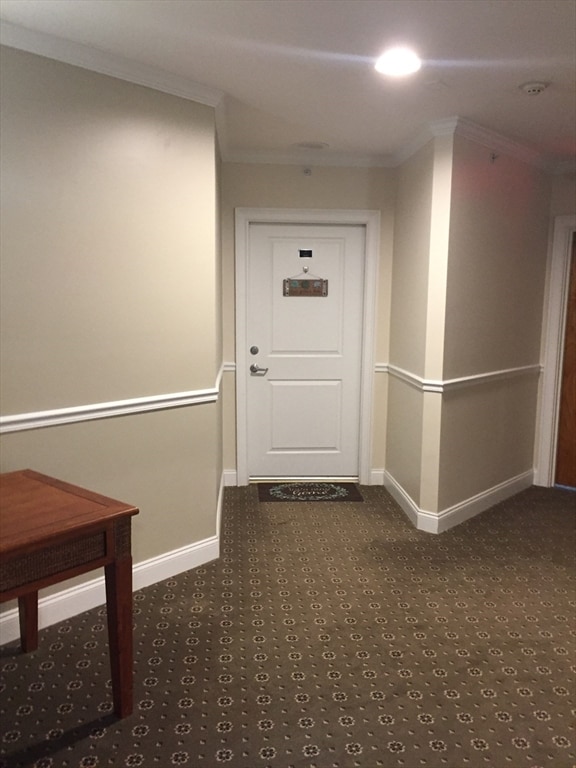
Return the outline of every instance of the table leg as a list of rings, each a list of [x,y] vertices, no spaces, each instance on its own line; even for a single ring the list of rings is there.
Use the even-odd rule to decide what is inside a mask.
[[[38,591],[33,591],[18,598],[19,620],[21,643],[22,650],[26,653],[38,649]]]
[[[132,559],[128,556],[123,556],[105,567],[109,647],[114,708],[118,717],[122,718],[131,714],[133,709],[133,638],[132,623],[133,619],[132,608]]]

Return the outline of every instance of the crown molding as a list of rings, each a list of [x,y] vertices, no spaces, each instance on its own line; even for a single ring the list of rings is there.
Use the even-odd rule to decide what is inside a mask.
[[[486,128],[464,118],[456,118],[455,134],[481,144],[497,152],[507,155],[525,163],[537,166],[545,170],[550,170],[550,166],[543,154],[535,148],[509,138],[490,129]]]
[[[221,91],[200,84],[181,76],[157,68],[144,65],[92,47],[76,43],[5,22],[0,22],[0,43],[6,46],[26,51],[92,71],[144,86],[208,106],[217,107],[224,95]]]
[[[450,136],[456,133],[460,120],[458,117],[452,117],[443,120],[428,124],[424,129],[411,140],[404,145],[393,157],[393,165],[396,167],[402,164],[416,153],[434,138],[444,136]]]
[[[140,85],[215,108],[216,112],[216,124],[222,161],[232,163],[278,164],[283,165],[394,168],[402,164],[436,136],[459,135],[489,147],[493,151],[507,155],[555,174],[568,174],[576,172],[576,159],[560,161],[545,157],[534,148],[509,138],[466,119],[455,116],[429,124],[413,139],[392,155],[380,155],[306,151],[280,152],[263,150],[242,152],[230,150],[227,132],[226,98],[223,92],[167,71],[141,64],[105,51],[19,26],[0,20],[0,40],[1,44]]]
[[[397,167],[401,165],[414,155],[435,137],[429,128],[426,128],[403,146],[399,151],[394,154],[392,163],[393,167]]]
[[[576,157],[563,160],[545,154],[532,145],[522,143],[479,125],[464,118],[456,118],[457,123],[455,133],[485,146],[498,153],[504,154],[545,171],[557,175],[576,173]]]
[[[540,152],[531,146],[523,144],[477,124],[465,118],[456,116],[431,123],[395,155],[393,165],[397,166],[403,163],[434,138],[442,136],[458,135],[483,145],[498,153],[504,154],[526,163],[547,171],[556,171],[556,166]],[[570,166],[574,170],[574,161]]]
[[[263,151],[255,150],[246,152],[230,151],[223,154],[223,161],[229,163],[270,164],[285,165],[300,165],[306,167],[381,167],[390,168],[395,167],[394,159],[386,155],[365,155],[350,153],[327,152],[323,150],[310,150],[289,152]]]

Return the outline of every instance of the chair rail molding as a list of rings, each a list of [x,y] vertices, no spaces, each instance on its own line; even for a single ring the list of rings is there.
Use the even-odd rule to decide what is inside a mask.
[[[106,402],[61,408],[50,410],[9,415],[0,417],[0,434],[36,429],[129,415],[216,402],[219,398],[223,372],[228,369],[223,362],[218,372],[214,387],[210,388]]]
[[[478,385],[499,380],[509,379],[520,376],[541,374],[542,367],[540,363],[531,364],[512,368],[486,372],[448,379],[438,380],[427,379],[392,364],[383,364],[379,363],[375,367],[376,372],[386,372],[390,375],[424,392],[443,393],[464,387]]]

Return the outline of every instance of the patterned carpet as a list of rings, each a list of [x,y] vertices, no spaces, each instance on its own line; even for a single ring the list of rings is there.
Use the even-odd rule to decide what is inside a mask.
[[[259,503],[256,487],[225,489],[220,560],[135,593],[135,714],[120,722],[111,714],[105,610],[97,609],[42,631],[39,650],[24,657],[13,644],[2,647],[2,766],[73,767],[218,768],[570,768],[576,763],[574,730],[575,570],[574,493],[534,488],[437,537],[414,530],[383,487],[361,487],[364,503]]]

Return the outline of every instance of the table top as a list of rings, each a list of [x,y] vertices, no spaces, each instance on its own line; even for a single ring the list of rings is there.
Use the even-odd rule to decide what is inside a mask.
[[[0,475],[0,555],[13,554],[21,550],[29,549],[40,543],[49,543],[51,539],[60,538],[64,535],[78,533],[106,522],[113,522],[115,518],[138,514],[136,507],[28,469]]]

